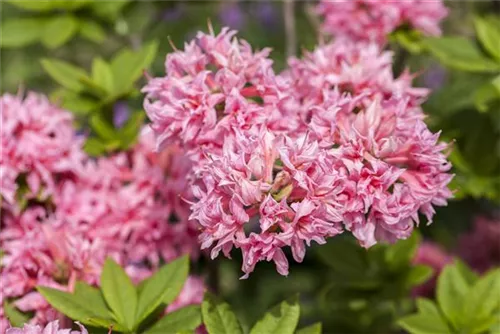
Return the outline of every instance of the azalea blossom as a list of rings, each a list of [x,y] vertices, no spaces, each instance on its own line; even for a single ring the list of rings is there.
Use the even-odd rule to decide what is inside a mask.
[[[43,328],[41,326],[37,325],[24,324],[23,328],[11,328],[7,329],[6,334],[88,334],[88,331],[80,323],[76,322],[80,329],[81,330],[61,329],[59,327],[59,321],[56,320],[49,323]]]
[[[441,35],[440,22],[447,16],[448,11],[441,0],[405,0],[401,1],[383,0],[354,0],[350,1],[332,0],[321,0],[316,11],[325,18],[322,26],[323,32],[342,38],[358,41],[364,41],[375,42],[379,44],[385,44],[390,33],[399,28],[409,27],[415,29],[424,35],[437,36]]]
[[[2,136],[2,185],[13,183],[2,190],[3,205],[0,238],[0,246],[4,254],[2,258],[0,296],[22,312],[33,312],[32,325],[44,325],[61,317],[35,289],[38,284],[69,292],[73,291],[76,281],[80,280],[98,286],[104,260],[109,256],[124,267],[134,281],[139,281],[148,276],[158,268],[161,262],[168,262],[184,254],[198,255],[197,230],[194,222],[189,220],[189,205],[186,201],[193,197],[187,184],[187,176],[191,171],[191,163],[181,150],[171,147],[160,153],[153,153],[154,139],[150,129],[145,128],[140,134],[138,143],[128,151],[92,160],[81,149],[82,139],[76,136],[71,124],[72,118],[68,112],[49,104],[45,97],[30,92],[26,99],[6,95],[2,97]],[[13,149],[17,147],[36,145],[38,151]],[[1,304],[0,324],[5,328],[5,317]],[[48,145],[45,150],[37,146],[40,142]]]
[[[286,107],[287,94],[284,89],[282,80],[273,73],[272,62],[268,57],[271,49],[266,49],[256,52],[252,51],[250,44],[235,37],[236,32],[224,27],[217,36],[210,27],[210,34],[199,32],[194,40],[185,44],[184,50],[177,50],[167,55],[165,65],[166,77],[150,78],[143,91],[146,95],[144,107],[152,123],[151,127],[157,136],[156,147],[157,152],[170,144],[179,144],[183,149],[198,151],[200,147],[213,151],[222,147],[225,136],[232,134],[233,129],[248,129],[251,124],[265,124],[278,130],[287,129],[295,125],[293,118],[286,120],[282,117],[289,111]]]

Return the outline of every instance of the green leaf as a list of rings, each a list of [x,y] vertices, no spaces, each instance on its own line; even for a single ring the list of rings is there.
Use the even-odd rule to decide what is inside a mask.
[[[104,29],[97,23],[93,21],[88,20],[84,20],[79,23],[81,24],[80,25],[79,32],[81,36],[93,42],[97,43],[101,43],[105,40],[106,36],[106,33]]]
[[[187,278],[189,270],[189,258],[184,256],[170,263],[165,265],[152,276],[143,282],[142,281],[138,300],[137,309],[135,318],[138,325],[145,319],[159,306],[163,303],[167,304],[173,301],[180,292]]]
[[[441,310],[452,325],[458,329],[461,323],[461,316],[463,312],[463,307],[466,302],[465,295],[468,293],[469,287],[466,281],[458,269],[455,266],[449,265],[444,268],[439,277],[437,283],[437,300]]]
[[[411,261],[414,256],[420,242],[420,237],[418,233],[413,233],[410,238],[404,240],[400,240],[396,243],[388,247],[385,253],[385,259],[391,269],[397,271],[409,265]]]
[[[429,51],[443,63],[448,66],[459,70],[475,72],[495,72],[500,70],[500,65],[483,55],[480,49],[472,42],[464,38],[458,37],[445,37],[441,38],[425,38],[425,45]]]
[[[417,31],[412,29],[411,30],[405,29],[399,29],[390,35],[390,39],[395,41],[405,49],[411,53],[416,54],[422,52],[423,46],[421,34]]]
[[[111,124],[110,124],[103,119],[103,115],[101,113],[97,113],[93,115],[92,115],[89,122],[91,127],[100,138],[105,142],[116,140],[117,136],[115,131]]]
[[[96,15],[102,18],[110,21],[114,21],[118,16],[119,12],[132,0],[114,0],[112,1],[97,1],[92,5],[92,9]]]
[[[97,314],[97,309],[94,309],[93,305],[87,303],[87,300],[82,300],[81,298],[66,292],[47,287],[38,286],[37,289],[40,294],[56,309],[70,318],[81,322],[84,324],[96,326],[100,323],[99,327],[108,328],[111,326],[118,331],[120,331],[124,328],[110,319],[104,319],[102,314]],[[92,319],[100,319],[98,321]]]
[[[438,308],[436,304],[432,301],[428,299],[422,298],[417,298],[416,302],[419,313],[424,314],[429,314],[440,315],[439,309]]]
[[[478,274],[477,274],[468,267],[461,259],[455,257],[454,262],[455,266],[457,270],[458,270],[469,286],[472,286],[479,278]]]
[[[106,153],[107,152],[107,148],[105,144],[100,139],[96,138],[88,138],[85,143],[84,146],[84,151],[89,155],[95,157],[100,156]]]
[[[315,323],[315,324],[302,328],[296,331],[296,334],[321,334],[322,330],[322,324],[320,323]]]
[[[125,94],[132,88],[135,81],[139,79],[145,69],[149,67],[156,54],[158,46],[158,42],[151,42],[143,47],[141,50],[135,52],[128,49],[125,49],[119,52],[114,58],[111,63],[111,67],[115,81],[115,91],[119,94]]]
[[[143,333],[146,334],[175,334],[184,331],[191,331],[197,328],[202,322],[201,311],[200,306],[196,305],[192,305],[180,309],[164,316],[149,329]]]
[[[480,42],[486,51],[493,57],[500,61],[500,28],[497,22],[500,20],[500,17],[495,17],[494,16],[487,18],[475,17],[474,22],[475,27],[477,36]]]
[[[41,62],[42,66],[47,73],[56,81],[63,86],[73,91],[78,92],[82,90],[84,86],[81,81],[86,78],[88,79],[88,77],[84,70],[66,62],[54,59],[42,59]]]
[[[101,288],[105,299],[115,316],[117,321],[131,331],[134,327],[134,322],[137,303],[137,293],[135,288],[130,279],[122,268],[115,262],[109,258],[105,262],[101,277]]]
[[[8,47],[13,48],[22,47],[37,42],[40,38],[43,32],[45,24],[45,19],[37,18],[15,18],[7,20],[4,19],[0,26],[1,35],[0,42],[2,47]]]
[[[294,296],[294,297],[284,301],[266,313],[263,318],[256,323],[251,330],[249,334],[293,334],[298,324],[300,313],[300,306],[298,302],[298,296]]]
[[[73,295],[82,302],[92,307],[93,312],[103,318],[112,318],[112,313],[108,308],[105,301],[103,296],[100,290],[85,283],[78,280],[75,285],[75,289]]]
[[[424,314],[417,314],[408,316],[403,318],[398,321],[398,325],[412,334],[451,334],[452,332],[448,326],[447,327],[446,321],[438,314],[426,313]]]
[[[12,305],[4,301],[3,305],[3,309],[5,316],[13,327],[21,327],[30,320],[30,316],[19,311]]]
[[[105,62],[102,58],[98,57],[93,59],[92,68],[92,80],[98,85],[104,89],[111,95],[114,89],[113,78],[113,74],[110,65]]]
[[[484,84],[474,92],[474,100],[475,104],[479,111],[484,112],[488,111],[488,110],[492,109],[494,103],[500,100],[500,74],[490,82]]]
[[[206,292],[202,304],[202,311],[203,321],[209,334],[243,334],[241,326],[229,304],[223,302],[211,293]]]
[[[125,125],[119,130],[119,134],[122,142],[121,149],[127,149],[136,142],[145,117],[145,113],[142,111],[138,112],[135,112],[131,114],[129,119]]]
[[[466,323],[473,322],[474,319],[483,319],[491,317],[494,311],[500,308],[500,269],[491,271],[477,281],[468,292],[466,296],[465,310],[463,314],[467,319]]]
[[[408,272],[407,274],[406,283],[408,287],[411,287],[422,284],[429,280],[432,277],[433,273],[433,268],[425,265],[416,265],[412,267],[411,267]]]
[[[17,7],[25,10],[36,11],[45,11],[50,10],[53,8],[53,4],[49,1],[31,0],[33,1],[25,0],[7,0],[8,3]]]
[[[53,17],[46,23],[41,39],[42,43],[47,47],[52,49],[60,46],[66,43],[76,32],[78,28],[78,22],[73,16],[69,15],[59,15]]]
[[[77,115],[84,116],[98,108],[98,103],[94,100],[83,96],[71,91],[65,89],[61,89],[51,94],[51,100],[60,105],[65,109]]]

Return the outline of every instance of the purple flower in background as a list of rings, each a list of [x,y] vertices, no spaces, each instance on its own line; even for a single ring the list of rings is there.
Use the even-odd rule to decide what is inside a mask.
[[[476,217],[472,231],[463,235],[459,239],[457,252],[469,266],[481,273],[485,272],[491,268],[500,264],[500,220],[490,219],[483,217]]]
[[[173,21],[178,20],[181,18],[185,11],[185,6],[181,4],[182,5],[176,5],[175,7],[171,8],[168,9],[163,12],[162,19],[165,21]]]
[[[255,10],[256,12],[256,16],[262,24],[266,27],[272,27],[276,26],[277,20],[278,18],[277,13],[275,8],[270,1],[264,1],[262,2],[258,2],[258,3]]]
[[[130,114],[130,110],[126,102],[122,101],[119,101],[114,104],[113,109],[113,123],[115,127],[120,128],[125,124],[128,119]]]
[[[433,90],[434,90],[438,89],[442,87],[446,79],[447,74],[445,68],[439,65],[434,65],[427,71],[426,71],[423,77],[424,85],[429,88]]]
[[[235,3],[222,3],[221,8],[219,12],[219,18],[223,26],[227,26],[234,29],[240,29],[244,26],[245,22],[245,17],[243,12],[239,4]]]

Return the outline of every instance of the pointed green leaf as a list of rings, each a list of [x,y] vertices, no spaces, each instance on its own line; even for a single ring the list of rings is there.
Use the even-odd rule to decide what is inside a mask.
[[[151,328],[144,332],[144,334],[176,334],[183,331],[192,331],[202,324],[201,311],[200,306],[196,305],[191,305],[193,306],[188,306],[168,314],[163,317],[151,327]]]
[[[127,329],[132,330],[134,327],[135,314],[137,302],[137,293],[135,288],[130,279],[122,268],[115,262],[109,258],[105,262],[101,277],[101,288],[106,302],[115,316],[117,321]]]
[[[66,62],[54,59],[42,59],[41,63],[45,71],[56,81],[63,86],[73,91],[78,92],[82,90],[84,86],[81,82],[82,79],[88,78],[86,72],[82,69]]]
[[[466,297],[465,310],[463,314],[471,323],[473,319],[485,319],[491,317],[494,311],[500,308],[500,269],[491,271],[479,279],[472,287],[469,291]]]
[[[445,320],[440,316],[435,314],[429,313],[419,314],[412,315],[405,317],[398,321],[398,325],[409,332],[411,334],[451,334],[452,332],[447,325]]]
[[[47,287],[38,286],[37,289],[40,294],[56,309],[70,318],[81,322],[84,324],[96,326],[99,325],[93,319],[100,319],[100,326],[104,328],[108,328],[111,326],[117,330],[124,328],[118,325],[114,320],[106,319],[104,314],[98,314],[97,310],[86,300],[82,300],[81,298],[66,292]]]
[[[438,309],[436,304],[432,301],[428,299],[423,298],[419,298],[416,300],[417,308],[421,314],[429,314],[440,315],[439,309]]]
[[[104,19],[111,20],[109,21],[115,20],[120,12],[131,0],[112,0],[114,1],[95,2],[92,7],[95,14]]]
[[[475,72],[495,72],[500,70],[500,64],[493,61],[484,55],[478,47],[472,42],[464,38],[458,37],[444,37],[440,38],[425,38],[425,44],[426,48],[445,65],[459,70]]]
[[[129,91],[132,87],[135,81],[139,79],[145,69],[147,69],[152,62],[156,54],[158,46],[158,42],[151,42],[138,51],[132,51],[128,49],[125,49],[119,52],[114,58],[111,63],[111,67],[115,81],[116,92],[123,94]]]
[[[494,58],[500,61],[500,25],[498,22],[500,21],[500,17],[492,16],[488,18],[475,17],[474,22],[477,36],[480,42],[487,52]]]
[[[103,296],[100,290],[85,283],[80,281],[75,283],[75,289],[73,295],[84,303],[91,306],[94,313],[99,315],[99,317],[104,318],[112,318],[112,312],[108,308]]]
[[[461,259],[455,257],[454,262],[454,263],[457,269],[465,280],[469,286],[473,285],[479,278],[478,274],[471,270]]]
[[[84,116],[94,111],[98,108],[98,103],[94,100],[83,96],[77,93],[64,89],[60,89],[51,94],[51,101],[61,105],[61,107],[75,114],[75,115]]]
[[[29,315],[23,313],[19,311],[12,305],[4,301],[3,305],[3,309],[5,316],[13,327],[19,327],[23,326],[23,324],[27,323],[30,319]]]
[[[100,156],[106,153],[107,152],[107,148],[105,144],[100,139],[91,137],[87,139],[84,145],[84,151],[91,156],[96,157],[96,156]]]
[[[135,112],[131,114],[129,119],[125,125],[119,130],[119,134],[121,138],[122,144],[121,149],[127,149],[136,142],[140,131],[144,123],[145,113],[142,111],[138,112]]]
[[[117,136],[113,126],[106,121],[104,120],[102,115],[98,113],[95,113],[90,119],[90,125],[91,127],[100,138],[105,142],[111,141],[115,140]]]
[[[86,19],[86,20],[81,21],[80,24],[79,32],[81,36],[93,42],[97,43],[101,43],[105,40],[106,36],[106,32],[98,23]]]
[[[440,308],[448,320],[455,328],[459,328],[462,320],[461,317],[463,311],[463,307],[466,302],[465,297],[469,289],[469,287],[466,281],[463,277],[458,269],[455,266],[449,265],[444,268],[439,277],[437,283],[437,300]]]
[[[13,47],[11,48],[22,47],[37,42],[40,38],[43,32],[46,20],[38,18],[15,18],[13,19],[3,19],[3,20],[0,26],[1,35],[0,42],[2,47]]]
[[[267,312],[262,319],[259,320],[253,327],[250,332],[250,334],[293,334],[298,324],[300,313],[300,307],[298,301],[298,295],[284,301]]]
[[[322,332],[322,324],[320,323],[315,323],[315,324],[302,328],[296,331],[296,334],[321,334]]]
[[[422,284],[429,280],[432,277],[433,273],[433,269],[431,267],[423,265],[416,265],[412,267],[408,270],[406,281],[408,287],[411,287]]]
[[[41,38],[42,43],[49,48],[56,48],[66,43],[76,32],[78,28],[78,22],[73,16],[69,15],[64,15],[60,16],[58,15],[48,20],[43,31]]]
[[[112,94],[114,89],[113,78],[113,74],[110,65],[105,62],[102,58],[97,57],[93,59],[92,68],[92,80],[98,85],[104,89],[110,94]]]
[[[212,294],[207,292],[202,303],[202,311],[203,321],[209,334],[243,334],[243,332],[240,324],[229,304],[222,301]]]
[[[165,265],[151,277],[141,283],[140,291],[138,299],[137,309],[135,318],[138,325],[145,319],[159,306],[163,303],[167,304],[174,300],[180,292],[187,278],[189,270],[189,258],[184,256],[170,263]]]
[[[481,112],[486,112],[491,109],[496,101],[500,100],[500,92],[492,82],[488,82],[476,89],[473,95],[475,104],[477,109]]]
[[[53,8],[53,4],[49,1],[31,0],[7,0],[8,3],[17,7],[25,10],[36,11],[45,11],[50,10]]]

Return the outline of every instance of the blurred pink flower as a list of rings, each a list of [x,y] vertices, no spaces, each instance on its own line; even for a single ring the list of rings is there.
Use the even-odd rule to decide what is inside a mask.
[[[43,328],[38,325],[32,325],[26,324],[21,328],[11,328],[7,329],[6,334],[88,334],[88,331],[80,323],[76,322],[81,330],[76,331],[69,329],[59,329],[59,321],[56,320],[49,323]]]
[[[379,44],[385,44],[389,34],[399,28],[409,27],[417,30],[425,35],[438,36],[442,33],[439,24],[447,15],[448,11],[441,0],[406,0],[402,1],[384,0],[354,0],[350,1],[328,0],[322,0],[317,8],[318,13],[324,17],[322,28],[324,32],[342,38],[358,41],[364,41],[375,42]]]
[[[443,249],[436,243],[424,241],[420,244],[416,254],[412,261],[415,265],[425,265],[431,267],[434,272],[432,277],[430,280],[423,284],[414,288],[411,294],[418,296],[422,296],[431,298],[434,297],[435,287],[437,278],[444,267],[448,264],[452,263],[452,256]]]
[[[203,280],[199,277],[193,276],[189,276],[186,281],[179,295],[175,301],[168,305],[166,312],[170,313],[184,307],[191,305],[197,304],[201,304],[205,291],[205,286]]]
[[[33,198],[45,199],[54,192],[56,176],[60,178],[66,174],[79,172],[84,154],[81,148],[83,142],[81,138],[76,138],[72,123],[73,119],[71,114],[49,103],[45,96],[33,93],[29,93],[26,98],[5,94],[0,97],[0,113],[1,119],[0,136],[1,140],[0,169],[1,183],[0,194],[9,205],[17,205],[15,197],[19,187],[20,178],[25,184],[26,189],[22,189],[24,198],[28,199]]]

